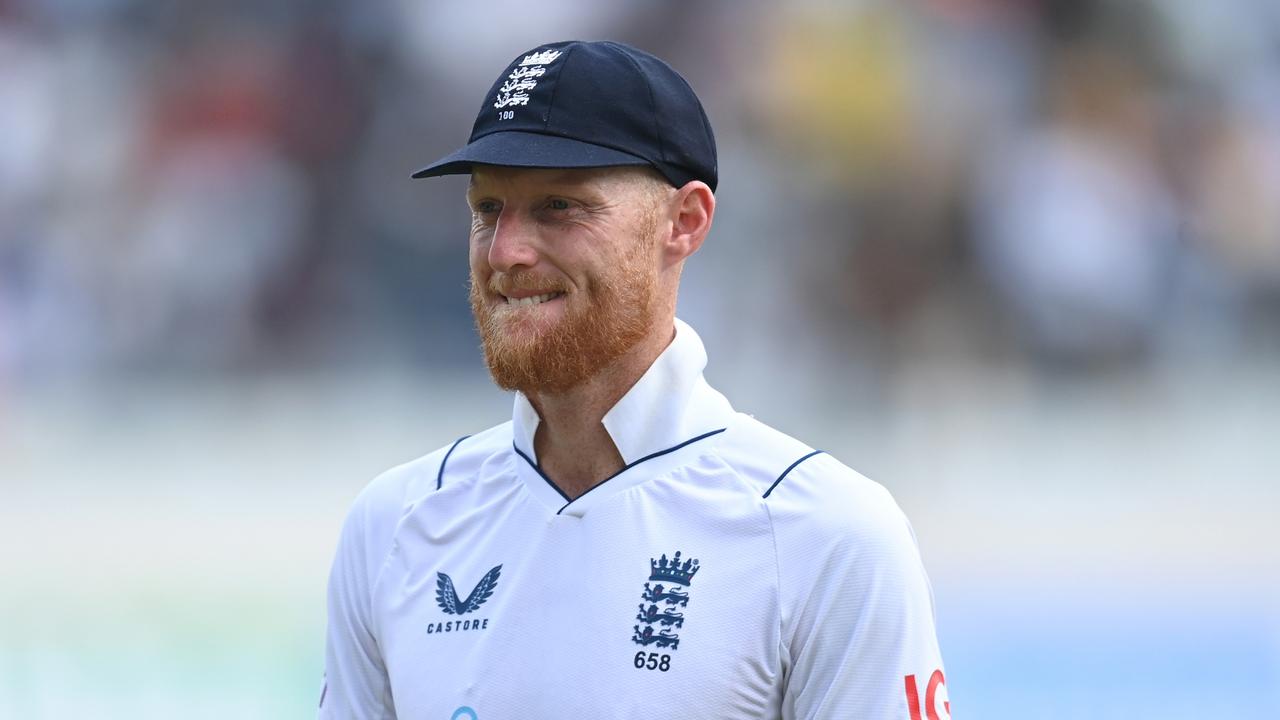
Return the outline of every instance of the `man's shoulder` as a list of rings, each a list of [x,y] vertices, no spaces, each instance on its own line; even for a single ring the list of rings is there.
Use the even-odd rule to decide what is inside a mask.
[[[902,515],[896,503],[885,488],[824,451],[813,447],[748,415],[737,414],[716,453],[757,491],[776,517],[804,517],[806,522],[821,522],[825,516],[838,525],[851,524],[862,526],[885,520],[896,522]]]
[[[735,413],[728,425],[722,439],[717,443],[717,455],[746,480],[757,487],[763,496],[773,484],[824,453],[806,443],[768,425],[748,414]]]
[[[456,477],[460,473],[472,472],[495,453],[511,447],[511,422],[509,421],[472,435],[465,435],[420,457],[391,468],[376,476],[362,491],[353,504],[353,512],[375,515],[394,522],[406,510],[442,487],[446,474]]]

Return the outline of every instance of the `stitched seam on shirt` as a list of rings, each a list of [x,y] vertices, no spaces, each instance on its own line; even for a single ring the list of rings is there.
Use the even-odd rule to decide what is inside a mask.
[[[782,596],[781,563],[778,545],[776,528],[771,509],[767,503],[763,503],[767,519],[769,523],[771,540],[773,546],[776,582],[775,587],[777,612],[778,648],[780,669],[783,675],[780,679],[784,685],[784,696],[785,696],[785,686],[789,681],[787,664],[785,658],[789,648],[783,626],[784,605]],[[785,697],[781,699],[785,702]]]

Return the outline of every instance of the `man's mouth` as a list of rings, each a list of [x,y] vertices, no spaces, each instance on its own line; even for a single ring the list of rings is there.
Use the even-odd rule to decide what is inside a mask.
[[[514,306],[537,305],[561,297],[565,293],[559,292],[553,292],[544,294],[520,298],[504,296],[507,305]]]

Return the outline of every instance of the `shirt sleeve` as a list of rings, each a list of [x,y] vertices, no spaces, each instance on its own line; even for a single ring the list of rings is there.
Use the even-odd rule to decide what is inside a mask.
[[[380,517],[387,509],[378,507],[380,497],[385,495],[385,478],[380,478],[357,498],[343,525],[329,579],[327,599],[328,607],[324,683],[321,692],[318,717],[322,720],[394,720],[395,714],[388,674],[381,655],[372,619],[372,589],[394,529],[385,527],[391,520]]]
[[[783,720],[943,720],[950,717],[941,657],[936,636],[932,592],[909,522],[885,489],[826,456],[816,456],[781,481],[767,501],[774,520],[778,554],[784,674]]]

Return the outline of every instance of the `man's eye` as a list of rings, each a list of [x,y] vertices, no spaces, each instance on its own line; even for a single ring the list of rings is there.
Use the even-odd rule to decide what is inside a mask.
[[[563,199],[557,198],[553,198],[548,201],[547,205],[550,209],[559,211],[568,210],[570,206],[569,202]]]
[[[485,200],[476,203],[472,211],[478,214],[491,214],[497,212],[499,208],[497,202]]]

